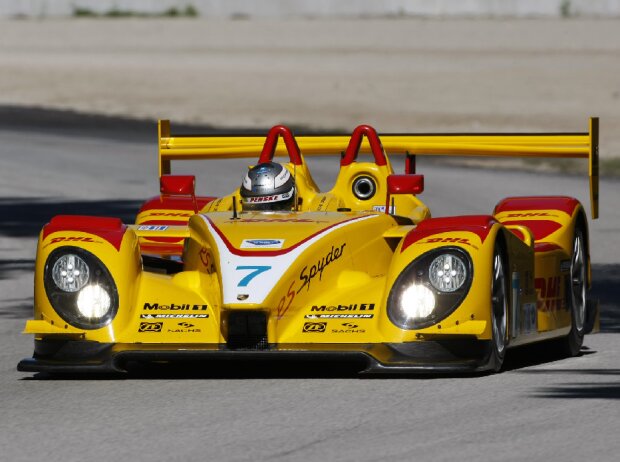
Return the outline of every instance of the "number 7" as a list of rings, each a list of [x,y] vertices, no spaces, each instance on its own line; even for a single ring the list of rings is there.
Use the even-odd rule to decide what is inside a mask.
[[[260,274],[267,271],[271,269],[271,266],[237,266],[235,270],[250,270],[252,271],[240,280],[237,286],[240,287],[246,287],[250,282],[253,279]]]

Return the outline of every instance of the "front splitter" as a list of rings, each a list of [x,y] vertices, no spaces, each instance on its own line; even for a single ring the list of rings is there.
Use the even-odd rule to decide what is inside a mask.
[[[225,344],[138,344],[102,343],[73,340],[36,340],[34,357],[21,360],[16,369],[25,372],[42,372],[61,374],[92,374],[111,373],[120,374],[128,372],[129,365],[133,362],[151,363],[193,361],[272,361],[276,360],[357,362],[363,365],[359,374],[425,374],[436,373],[454,374],[479,372],[492,368],[490,361],[491,342],[469,339],[422,341],[405,343],[335,344],[276,344],[260,350],[240,349],[228,349]]]

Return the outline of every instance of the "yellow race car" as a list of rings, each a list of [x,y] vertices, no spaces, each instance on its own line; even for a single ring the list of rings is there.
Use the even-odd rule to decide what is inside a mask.
[[[19,371],[60,373],[125,372],[132,363],[189,360],[289,358],[362,361],[362,373],[469,372],[500,369],[508,349],[539,341],[552,341],[570,355],[578,354],[584,337],[596,324],[598,305],[587,296],[591,281],[587,216],[580,202],[570,197],[514,197],[501,200],[491,215],[434,218],[419,197],[424,188],[423,176],[415,172],[416,155],[573,157],[589,159],[593,219],[598,215],[598,119],[592,118],[588,133],[533,135],[378,135],[372,127],[362,124],[349,136],[297,136],[284,126],[273,127],[265,139],[257,136],[172,136],[168,120],[159,122],[159,157],[161,194],[144,203],[134,224],[127,225],[114,218],[63,215],[54,217],[40,232],[35,269],[34,319],[27,321],[25,332],[35,336],[34,356],[18,363]],[[248,157],[259,158],[235,191],[224,197],[197,197],[194,176],[170,174],[172,160]],[[331,191],[321,192],[313,180],[303,156],[340,154],[340,170]],[[395,174],[387,155],[406,155],[405,172]],[[272,162],[275,155],[288,155],[287,163]],[[371,161],[358,161],[359,152],[371,154]]]

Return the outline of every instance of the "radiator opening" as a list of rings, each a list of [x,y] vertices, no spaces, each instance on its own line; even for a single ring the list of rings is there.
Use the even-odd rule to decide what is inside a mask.
[[[263,350],[268,348],[267,329],[267,313],[260,311],[232,311],[228,313],[228,330],[227,347],[230,349],[240,349]]]

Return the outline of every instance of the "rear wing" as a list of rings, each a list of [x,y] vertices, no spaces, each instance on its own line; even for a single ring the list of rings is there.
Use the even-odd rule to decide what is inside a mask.
[[[593,219],[598,218],[599,205],[599,119],[594,117],[589,119],[589,131],[581,133],[521,134],[388,134],[380,136],[380,146],[390,154],[403,154],[407,156],[406,168],[408,173],[415,173],[415,155],[479,157],[558,158],[579,158],[588,159],[589,169],[591,209]],[[160,120],[158,125],[159,151],[159,175],[171,174],[171,160],[192,160],[212,158],[256,158],[266,145],[265,136],[209,136],[171,135],[169,120]],[[293,140],[287,139],[285,131],[281,129],[276,133],[271,150],[274,155],[290,155],[290,144],[296,144],[304,156],[332,155],[347,151],[352,137],[347,135],[322,135],[296,136]],[[370,142],[358,146],[359,152],[372,152],[372,128],[370,132],[364,128],[358,138],[366,134]],[[276,143],[280,134],[286,143]]]

